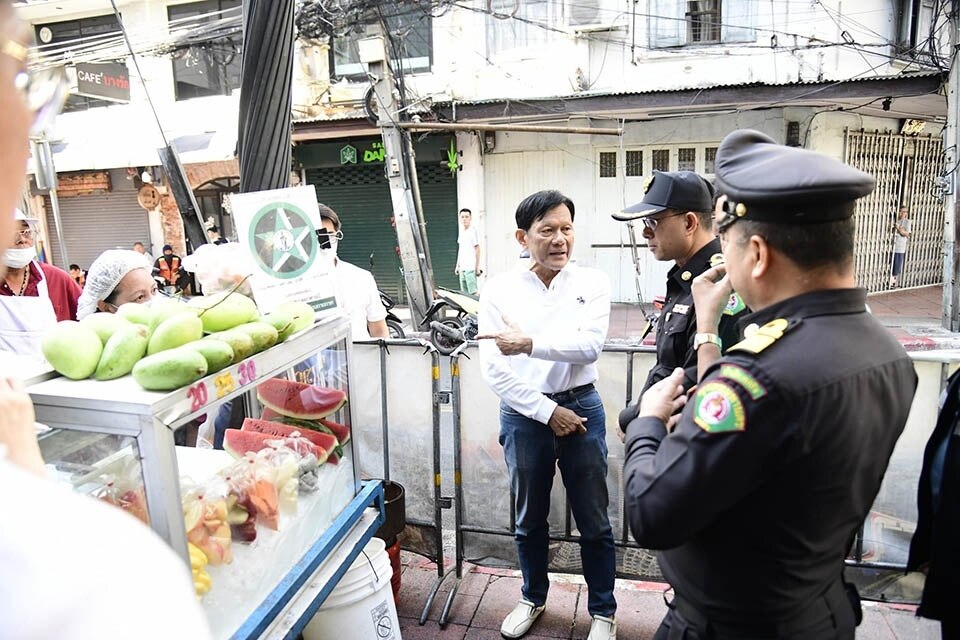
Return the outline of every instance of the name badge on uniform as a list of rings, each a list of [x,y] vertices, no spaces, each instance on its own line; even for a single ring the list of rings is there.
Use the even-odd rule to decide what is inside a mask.
[[[676,304],[672,309],[673,312],[677,314],[684,315],[688,313],[690,306],[686,304]]]

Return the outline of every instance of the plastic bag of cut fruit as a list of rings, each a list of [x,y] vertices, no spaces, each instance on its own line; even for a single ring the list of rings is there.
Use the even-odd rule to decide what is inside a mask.
[[[103,475],[99,479],[101,486],[93,492],[93,496],[108,503],[118,507],[145,523],[149,525],[149,517],[142,480],[141,469],[138,461],[130,460],[116,473]]]
[[[191,254],[183,258],[182,267],[196,276],[197,280],[205,295],[209,295],[225,291],[232,291],[240,284],[236,291],[252,298],[252,290],[248,281],[243,280],[255,271],[255,265],[239,243],[227,243],[221,244],[203,244]]]
[[[283,442],[292,445],[266,448],[261,450],[256,454],[266,465],[274,470],[275,476],[275,483],[279,493],[279,507],[282,512],[293,515],[297,514],[297,502],[299,491],[299,464],[302,456],[293,448],[298,446],[298,440],[305,440],[299,437],[284,438]]]
[[[251,499],[252,488],[254,480],[252,471],[251,458],[244,457],[236,461],[224,469],[219,474],[223,479],[227,488],[228,522],[230,523],[233,539],[238,542],[253,542],[257,536],[256,526],[257,516],[257,509]]]
[[[229,474],[228,491],[238,496],[237,504],[248,510],[248,513],[256,513],[256,521],[273,530],[279,530],[279,494],[276,484],[276,472],[264,461],[249,451],[245,456],[220,473]]]
[[[185,525],[188,541],[200,549],[206,556],[210,565],[218,565],[232,562],[232,536],[228,518],[228,509],[225,483],[220,479],[215,478],[201,486],[196,487],[185,494],[182,501]]]

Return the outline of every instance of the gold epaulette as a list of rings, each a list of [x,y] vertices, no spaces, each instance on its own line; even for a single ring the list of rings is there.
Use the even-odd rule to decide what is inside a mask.
[[[741,341],[729,348],[728,352],[739,351],[745,351],[756,354],[760,353],[782,337],[788,329],[789,324],[787,320],[782,318],[778,318],[756,329],[751,334],[749,326],[745,331],[745,338]]]

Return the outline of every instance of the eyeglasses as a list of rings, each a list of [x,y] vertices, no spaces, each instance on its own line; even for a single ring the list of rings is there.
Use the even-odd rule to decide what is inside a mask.
[[[645,228],[651,231],[655,231],[659,223],[663,220],[668,218],[680,216],[685,215],[685,212],[680,212],[672,214],[659,218],[645,217],[641,219]]]
[[[35,233],[33,229],[28,228],[14,232],[14,244],[20,240],[29,240],[33,238]]]
[[[61,109],[67,97],[67,80],[62,66],[22,71],[15,76],[14,83],[15,89],[23,94],[34,117],[31,133],[38,134],[48,129]],[[8,38],[0,37],[0,53],[8,56],[25,65],[29,58],[29,49],[24,45]]]

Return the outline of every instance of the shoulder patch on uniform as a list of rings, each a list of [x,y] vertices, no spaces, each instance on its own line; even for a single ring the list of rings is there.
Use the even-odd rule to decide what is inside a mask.
[[[767,391],[765,387],[747,370],[737,365],[727,364],[722,364],[719,373],[719,377],[727,379],[737,383],[747,391],[752,399],[756,400],[766,395]]]
[[[788,321],[782,318],[778,318],[764,325],[751,335],[738,343],[730,347],[729,351],[745,351],[756,354],[760,353],[782,337],[786,331],[789,325]]]
[[[744,431],[746,427],[746,418],[743,405],[736,391],[723,381],[712,380],[699,387],[694,398],[694,421],[702,430],[708,433],[719,433]]]
[[[746,305],[743,303],[742,298],[735,292],[731,294],[727,304],[723,311],[723,315],[735,315],[740,313],[746,309]]]

